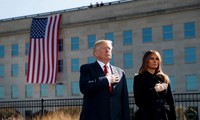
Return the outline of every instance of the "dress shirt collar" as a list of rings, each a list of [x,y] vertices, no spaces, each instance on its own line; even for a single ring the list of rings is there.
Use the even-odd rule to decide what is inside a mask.
[[[106,65],[102,62],[98,60],[97,61],[101,67],[102,69],[103,71],[104,69],[104,65]],[[108,66],[108,70],[110,71],[110,63],[105,64]]]

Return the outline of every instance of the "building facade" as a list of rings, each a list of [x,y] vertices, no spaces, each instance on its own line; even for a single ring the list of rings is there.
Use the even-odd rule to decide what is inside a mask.
[[[141,0],[129,1],[116,1],[102,4],[102,5],[85,6],[77,8],[35,15],[25,16],[10,19],[0,20],[0,101],[11,100],[23,100],[47,98],[51,98],[55,99],[60,98],[72,98],[83,97],[79,90],[79,67],[83,64],[96,61],[92,54],[92,49],[96,40],[103,39],[108,39],[113,41],[113,56],[111,63],[123,69],[126,74],[129,94],[133,96],[133,79],[141,64],[144,52],[151,49],[159,51],[163,59],[163,70],[170,78],[173,92],[177,93],[190,92],[200,92],[200,56],[200,1],[198,0]],[[26,77],[30,36],[31,21],[33,17],[39,17],[51,15],[57,13],[62,14],[60,28],[58,58],[58,65],[57,84],[31,84],[26,82]]]

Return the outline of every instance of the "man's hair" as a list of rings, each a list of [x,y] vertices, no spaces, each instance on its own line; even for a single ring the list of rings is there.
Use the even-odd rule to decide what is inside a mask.
[[[99,40],[95,42],[93,50],[93,55],[100,44],[105,43],[111,44],[112,47],[112,41],[110,40]]]

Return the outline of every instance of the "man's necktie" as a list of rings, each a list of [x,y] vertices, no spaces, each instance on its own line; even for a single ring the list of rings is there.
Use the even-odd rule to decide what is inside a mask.
[[[106,65],[104,65],[104,74],[106,75],[108,72],[108,66]],[[112,86],[113,85],[109,86],[109,90],[111,94],[112,92]]]
[[[104,65],[104,74],[106,75],[108,72],[108,66],[106,65]]]

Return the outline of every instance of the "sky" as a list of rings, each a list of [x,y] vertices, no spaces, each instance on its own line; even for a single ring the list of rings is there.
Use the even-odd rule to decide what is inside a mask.
[[[89,6],[90,4],[90,3],[94,5],[98,2],[99,3],[103,2],[104,3],[116,1],[119,1],[117,0],[0,0],[0,20],[5,19],[16,17],[19,17],[28,15],[32,15],[41,13],[45,13],[50,12],[62,10],[79,7],[85,6]]]

